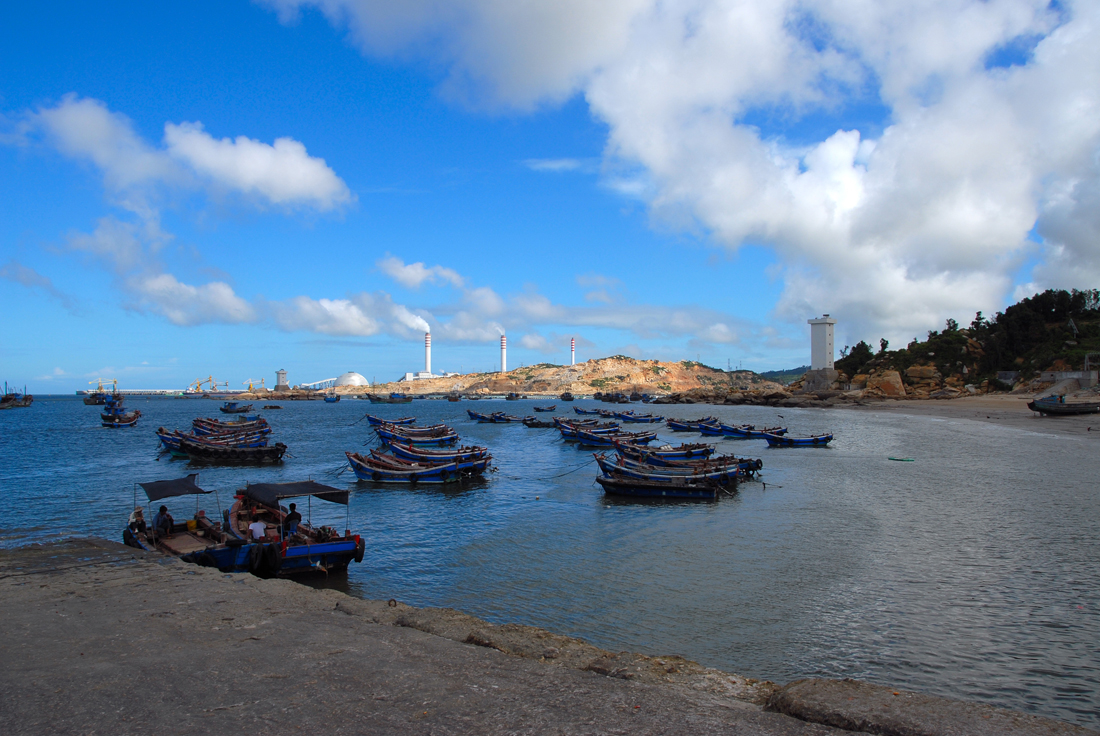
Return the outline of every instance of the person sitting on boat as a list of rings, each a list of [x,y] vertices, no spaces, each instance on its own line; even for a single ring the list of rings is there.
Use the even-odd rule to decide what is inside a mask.
[[[288,534],[292,534],[296,533],[298,525],[302,522],[302,517],[300,513],[296,511],[296,503],[289,503],[289,511],[284,520],[286,528]]]
[[[166,537],[171,537],[172,528],[174,524],[174,519],[168,512],[167,506],[162,505],[159,510],[158,514],[154,517],[153,524],[154,530],[158,533]]]
[[[251,523],[248,528],[250,533],[250,537],[255,540],[262,541],[266,538],[266,524],[261,521],[258,514],[253,514]]]
[[[145,533],[148,528],[143,516],[143,510],[139,507],[134,509],[129,518],[128,525],[131,531],[135,533]]]

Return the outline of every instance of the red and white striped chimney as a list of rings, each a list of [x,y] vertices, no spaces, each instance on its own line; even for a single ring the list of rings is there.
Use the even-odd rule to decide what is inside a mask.
[[[575,365],[575,338],[571,338],[571,365]]]
[[[431,375],[431,336],[430,332],[425,332],[425,372]]]
[[[500,343],[501,347],[501,373],[507,373],[506,340],[506,335],[501,335]]]

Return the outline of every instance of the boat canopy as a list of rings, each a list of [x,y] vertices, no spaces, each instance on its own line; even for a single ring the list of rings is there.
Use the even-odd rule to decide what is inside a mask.
[[[280,483],[249,484],[238,493],[265,506],[277,507],[280,499],[308,496],[316,497],[322,500],[347,505],[349,501],[349,491],[338,489],[309,480],[305,481]]]
[[[145,491],[150,502],[158,501],[164,498],[188,495],[208,494],[212,491],[206,491],[197,486],[196,481],[198,474],[194,473],[179,479],[148,482],[139,484]]]

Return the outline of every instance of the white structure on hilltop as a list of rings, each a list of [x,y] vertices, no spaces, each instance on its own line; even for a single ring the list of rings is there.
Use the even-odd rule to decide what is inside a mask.
[[[828,314],[824,314],[821,318],[811,319],[807,321],[811,328],[811,370],[834,370],[834,331],[833,326],[837,323],[837,319],[831,318]]]
[[[501,341],[500,339],[501,349],[501,374],[507,373],[506,342],[506,335],[501,335]]]
[[[369,383],[365,377],[356,372],[346,372],[335,379],[335,387],[350,386],[357,386],[355,387],[369,386]]]
[[[425,332],[425,373],[431,375],[431,336],[430,332]]]
[[[279,369],[276,373],[276,385],[274,390],[279,391],[286,391],[291,388],[287,382],[287,373],[285,369]]]
[[[571,338],[571,366],[575,365],[575,338]]]

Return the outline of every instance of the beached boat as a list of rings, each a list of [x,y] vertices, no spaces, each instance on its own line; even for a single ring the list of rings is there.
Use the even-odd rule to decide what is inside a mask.
[[[718,484],[707,482],[680,481],[672,482],[659,482],[617,477],[609,477],[601,475],[596,477],[596,481],[602,486],[605,494],[609,495],[636,498],[686,499],[713,500],[717,498],[720,490]]]
[[[492,457],[488,455],[477,459],[436,462],[421,462],[404,460],[372,450],[369,455],[345,452],[349,465],[359,480],[386,483],[439,484],[444,483],[457,482],[483,474],[491,463]]]
[[[546,407],[534,406],[533,409],[536,412],[552,412],[556,411],[556,403],[555,405],[545,406]]]
[[[357,535],[340,535],[330,527],[314,527],[307,521],[298,525],[295,533],[290,534],[285,524],[286,512],[279,504],[280,499],[309,497],[347,505],[349,493],[311,481],[307,482],[251,485],[239,491],[232,507],[223,513],[221,522],[211,520],[197,505],[194,518],[172,525],[170,535],[162,535],[143,521],[134,521],[123,530],[123,541],[128,545],[143,550],[157,550],[178,557],[183,561],[216,568],[224,572],[252,572],[261,576],[288,575],[317,571],[333,572],[345,569],[351,561],[362,562],[366,542]],[[197,486],[197,473],[180,479],[140,483],[151,503],[170,498],[204,495],[210,493]],[[266,540],[253,541],[248,538],[248,526],[255,518],[266,525]]]
[[[219,408],[221,412],[229,414],[247,414],[253,410],[253,404],[241,405],[237,402],[227,401]]]
[[[786,435],[770,434],[765,434],[764,437],[770,447],[825,447],[835,436],[831,433],[800,437],[794,437]]]
[[[1064,395],[1039,398],[1027,403],[1029,409],[1038,413],[1042,416],[1059,416],[1091,414],[1100,412],[1100,402],[1066,402]]]

